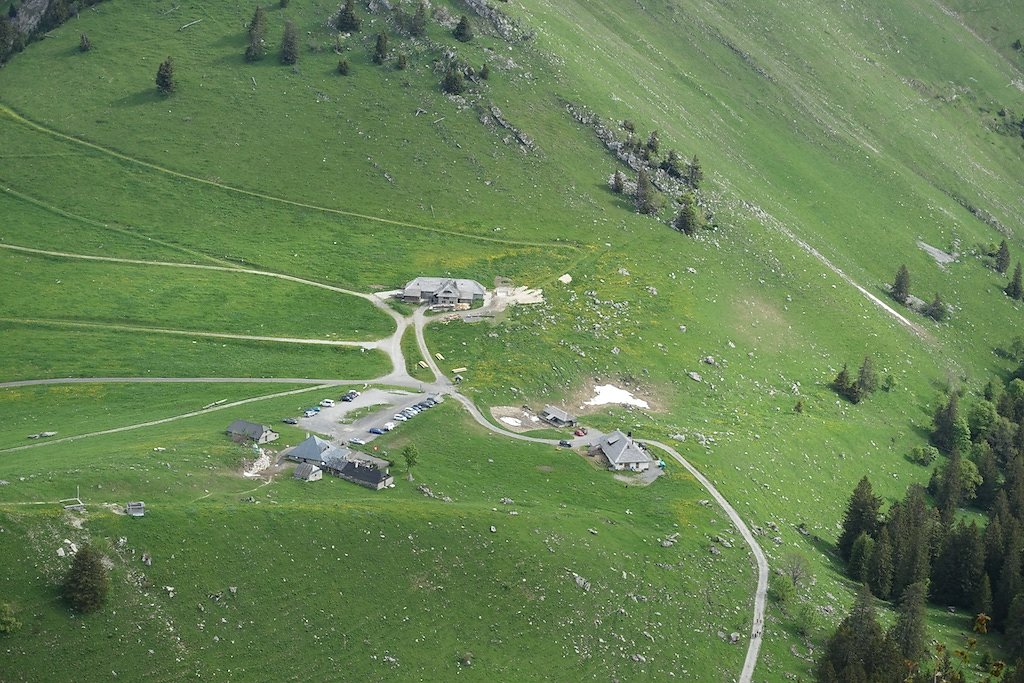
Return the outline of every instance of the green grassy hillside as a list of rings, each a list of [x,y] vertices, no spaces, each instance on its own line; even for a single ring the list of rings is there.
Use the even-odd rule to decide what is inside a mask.
[[[771,610],[757,680],[809,675],[808,642],[818,644],[852,599],[851,584],[829,553],[845,499],[864,472],[889,501],[931,473],[902,457],[926,439],[935,402],[948,387],[974,388],[1009,365],[991,352],[1014,336],[1022,304],[1006,298],[985,253],[1005,235],[1015,262],[1024,254],[1024,138],[1005,129],[1003,111],[1024,112],[1024,57],[1011,46],[1022,24],[1010,3],[899,1],[826,6],[806,0],[761,3],[652,0],[627,6],[608,0],[518,0],[500,5],[531,39],[507,41],[474,15],[475,40],[461,44],[434,18],[424,40],[401,37],[389,16],[361,9],[363,31],[339,38],[328,23],[334,4],[300,0],[268,9],[268,55],[255,65],[244,62],[249,4],[161,1],[145,5],[107,0],[57,29],[0,69],[0,244],[70,254],[263,270],[364,292],[392,289],[419,274],[445,274],[544,287],[545,304],[512,308],[497,325],[432,325],[426,339],[445,371],[466,366],[464,389],[481,407],[559,401],[578,410],[595,384],[616,383],[651,401],[651,410],[593,409],[585,421],[676,443],[753,525],[778,524],[780,544],[761,539],[774,567],[795,551],[809,558],[815,580],[801,595],[809,605],[834,607],[802,638],[789,617]],[[133,641],[131,674],[281,676],[292,653],[314,652],[317,635],[339,648],[335,658],[363,677],[447,678],[464,648],[485,665],[458,674],[519,680],[545,671],[557,679],[640,675],[628,651],[572,629],[619,607],[574,594],[564,566],[578,560],[605,572],[626,554],[672,600],[673,618],[627,606],[630,629],[659,621],[648,675],[732,680],[743,656],[717,639],[717,630],[749,632],[750,565],[737,549],[724,586],[699,547],[723,517],[690,505],[703,494],[675,476],[642,491],[610,485],[605,475],[572,464],[536,505],[531,525],[501,539],[481,531],[506,482],[534,494],[553,454],[428,421],[406,432],[429,447],[418,477],[457,499],[447,508],[402,486],[385,496],[365,495],[338,481],[310,492],[280,478],[262,490],[259,507],[235,502],[247,485],[231,472],[229,451],[204,436],[219,417],[182,436],[183,472],[169,468],[145,494],[166,510],[140,521],[92,513],[85,529],[109,549],[118,538],[183,558],[178,566],[153,565],[152,589],[117,596],[117,613],[154,601],[164,583],[180,589]],[[309,338],[374,339],[394,328],[384,314],[356,297],[257,276],[4,251],[0,380],[109,375],[373,378],[389,370],[383,353],[158,334],[125,327]],[[608,190],[608,176],[624,168],[565,107],[582,104],[614,127],[629,118],[642,138],[657,128],[662,145],[704,162],[701,202],[716,227],[688,239]],[[103,448],[46,446],[66,474],[0,491],[9,557],[44,551],[31,539],[66,528],[54,514],[14,503],[61,498],[74,478],[127,498],[138,482],[118,455],[177,434],[162,428],[141,441],[118,435]],[[23,569],[3,589],[34,616],[36,633],[65,634],[68,618],[53,600],[53,578]],[[388,606],[350,603],[346,586],[328,605],[292,565],[331,564],[363,585],[377,566]],[[896,386],[854,407],[826,387],[844,362],[856,367],[868,353]],[[197,603],[255,565],[264,573],[226,606],[243,636],[196,630]],[[915,296],[949,301],[953,315],[939,325],[888,300],[884,287],[905,262]],[[684,528],[691,570],[663,578],[646,544],[674,522]],[[492,74],[462,97],[446,96],[439,87],[446,50]],[[24,391],[4,403],[15,440],[51,392]],[[48,678],[30,667],[50,646],[27,631],[15,639],[18,678]],[[299,64],[282,67],[276,51],[286,17],[301,29]],[[164,98],[153,87],[157,64],[170,54],[175,60],[178,91]],[[967,621],[935,613],[931,636],[958,644]],[[95,636],[71,631],[88,670],[105,671]],[[586,534],[590,508],[604,510],[624,533]],[[479,459],[491,451],[530,463],[495,476]],[[95,414],[65,418],[86,432],[119,423],[98,406]],[[557,563],[540,541],[554,533],[572,539],[570,556]],[[695,595],[734,615],[729,624],[701,620]],[[420,581],[416,554],[431,545],[441,570]],[[389,32],[391,57],[382,67],[371,62],[375,34]],[[183,640],[177,651],[151,647],[169,622]],[[2,459],[10,474],[35,471],[28,451]],[[334,526],[353,556],[339,561],[325,541]],[[113,392],[95,398],[100,407],[135,403],[134,394]],[[883,299],[922,330],[912,331],[864,294]],[[273,552],[259,554],[249,529],[269,530]],[[266,669],[255,669],[271,637],[283,646]],[[501,607],[494,627],[481,612],[480,594]],[[958,254],[942,267],[918,242]],[[98,465],[72,476],[70,463],[84,452]],[[417,624],[427,609],[444,612],[443,626]],[[494,123],[493,106],[532,146]],[[381,532],[401,546],[368,543],[364,531]],[[533,647],[544,650],[527,670],[519,657]],[[628,524],[610,510],[645,510]],[[455,16],[468,10],[455,1],[436,4]],[[84,31],[94,49],[77,51]],[[256,618],[280,612],[278,626]]]

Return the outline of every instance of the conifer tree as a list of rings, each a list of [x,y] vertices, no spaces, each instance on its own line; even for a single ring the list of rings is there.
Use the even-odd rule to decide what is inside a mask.
[[[848,366],[845,362],[842,368],[833,381],[831,385],[834,391],[844,396],[853,383],[850,374]]]
[[[1010,282],[1004,290],[1008,296],[1016,300],[1020,300],[1024,291],[1022,288],[1022,269],[1021,264],[1019,261],[1016,265],[1014,273]]]
[[[343,59],[338,62],[337,71],[339,75],[347,76],[350,71],[350,66],[348,61]]]
[[[638,175],[637,186],[635,198],[636,208],[640,213],[650,215],[656,214],[661,209],[661,197],[651,181],[646,169],[641,169]]]
[[[875,544],[874,539],[865,532],[861,532],[851,548],[850,559],[847,566],[849,576],[859,583],[863,583],[867,581],[867,569]]]
[[[1010,264],[1010,255],[1007,240],[1004,238],[1001,242],[995,257],[995,268],[997,272],[1005,274]]]
[[[359,32],[361,24],[361,19],[355,12],[354,0],[347,0],[339,13],[336,26],[339,31],[346,33]]]
[[[463,93],[465,89],[465,83],[462,71],[454,66],[449,66],[442,80],[441,86],[444,91],[450,94],[459,95]]]
[[[697,156],[695,154],[687,166],[687,182],[692,189],[697,190],[702,182],[704,175],[701,164]]]
[[[109,580],[99,552],[86,543],[75,555],[62,587],[62,594],[64,598],[75,611],[86,613],[98,610],[104,602],[109,588]]]
[[[289,65],[293,65],[297,63],[299,57],[298,34],[295,24],[290,20],[285,23],[282,39],[280,60],[282,64]]]
[[[942,451],[948,453],[952,451],[954,440],[954,426],[959,416],[959,394],[955,391],[949,395],[946,401],[938,406],[933,417],[933,423],[932,442]]]
[[[938,322],[944,321],[948,314],[948,309],[946,305],[942,300],[940,294],[936,293],[934,300],[925,307],[923,313],[927,316]]]
[[[993,608],[993,598],[990,578],[987,573],[983,573],[975,598],[973,606],[975,612],[979,614],[991,615]]]
[[[897,272],[894,282],[891,289],[891,294],[892,298],[901,303],[906,304],[909,296],[910,278],[909,272],[905,265],[901,265]]]
[[[163,95],[168,95],[175,91],[176,86],[173,61],[170,56],[160,64],[156,77],[156,86],[159,93]]]
[[[658,130],[654,129],[649,135],[645,146],[648,154],[648,158],[655,156],[658,154],[660,146],[660,139]]]
[[[399,54],[396,60],[395,68],[398,70],[405,70],[408,66],[408,57],[404,52]]]
[[[671,177],[679,179],[683,177],[682,158],[675,149],[669,149],[665,159],[660,163],[660,168],[668,173]]]
[[[614,174],[612,180],[612,189],[615,193],[619,194],[623,193],[624,189],[624,177],[622,173],[617,170]]]
[[[926,638],[926,628],[925,624],[926,610],[926,597],[927,591],[925,582],[918,582],[907,587],[900,598],[897,615],[897,619],[890,632],[893,641],[904,659],[918,662],[925,652]]]
[[[1009,607],[1004,629],[1005,635],[1005,642],[1012,659],[1018,659],[1024,657],[1024,593],[1018,593],[1012,601]]]
[[[480,70],[479,75],[482,80],[489,80],[490,69],[488,64],[484,63]]]
[[[852,547],[857,538],[862,532],[872,536],[877,532],[879,525],[879,512],[881,505],[881,498],[874,495],[872,487],[868,477],[864,476],[857,485],[849,501],[843,522],[843,528],[837,543],[839,553],[844,561],[849,561]]]
[[[874,369],[872,359],[866,355],[861,366],[860,366],[857,383],[864,396],[874,391],[878,384],[878,379],[876,371]]]
[[[886,681],[895,680],[899,669],[899,654],[891,640],[885,638],[875,612],[872,595],[866,586],[862,586],[851,612],[840,624],[835,633],[826,643],[816,671],[817,680],[823,683],[831,683],[853,681]]]
[[[692,235],[696,233],[699,226],[697,213],[694,207],[693,198],[688,194],[683,197],[680,209],[673,222],[673,227],[681,232],[688,235]]]
[[[456,27],[453,32],[454,37],[461,42],[469,42],[474,38],[472,28],[466,15],[462,15]]]
[[[86,33],[83,32],[80,37],[79,51],[83,52],[87,52],[91,50],[91,43],[89,38]]]
[[[372,60],[374,63],[379,65],[384,63],[387,59],[388,53],[388,42],[386,33],[382,32],[377,34],[376,44]]]
[[[411,20],[409,27],[409,32],[412,37],[422,37],[426,34],[427,8],[424,2],[420,2]]]
[[[880,532],[872,553],[868,561],[866,571],[868,584],[872,593],[881,599],[888,600],[892,591],[892,583],[894,570],[892,546],[890,535],[887,528],[883,528]]]
[[[266,12],[261,5],[257,5],[252,19],[249,24],[248,31],[249,42],[245,54],[246,61],[251,62],[257,61],[263,57],[266,51],[265,38],[265,34],[267,22]]]

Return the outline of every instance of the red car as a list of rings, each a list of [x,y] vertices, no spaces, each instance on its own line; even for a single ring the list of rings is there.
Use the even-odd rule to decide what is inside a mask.
[[[574,431],[574,435],[578,437],[584,436],[588,433],[586,429],[582,427],[579,427]]]

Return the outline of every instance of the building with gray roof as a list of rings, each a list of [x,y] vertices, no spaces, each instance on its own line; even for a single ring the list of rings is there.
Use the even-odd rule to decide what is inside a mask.
[[[652,459],[640,444],[636,443],[631,437],[618,430],[616,430],[608,434],[603,435],[589,450],[590,455],[601,455],[606,458],[611,468],[618,471],[627,470],[638,472],[646,471],[650,467]]]
[[[235,420],[227,428],[226,433],[233,438],[240,441],[252,441],[258,444],[264,444],[278,439],[279,435],[267,426],[250,422],[243,420]]]
[[[427,303],[435,305],[449,305],[454,306],[460,304],[471,305],[474,301],[483,300],[486,290],[484,286],[474,280],[453,278],[420,276],[407,283],[403,290],[402,299],[410,303]]]

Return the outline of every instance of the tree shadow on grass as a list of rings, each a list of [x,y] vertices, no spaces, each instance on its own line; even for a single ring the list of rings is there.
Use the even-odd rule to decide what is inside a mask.
[[[160,94],[156,89],[155,86],[129,94],[114,101],[114,105],[121,107],[134,107],[159,103],[165,101],[165,96]]]

